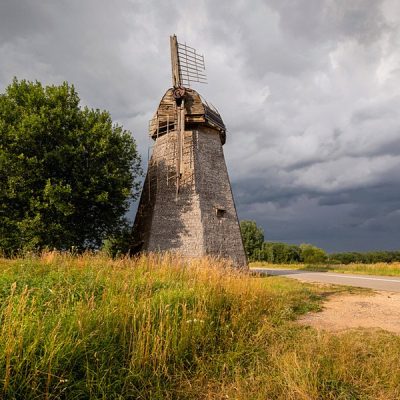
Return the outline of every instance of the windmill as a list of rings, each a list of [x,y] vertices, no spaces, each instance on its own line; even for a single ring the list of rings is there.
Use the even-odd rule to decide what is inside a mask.
[[[154,143],[133,229],[132,252],[167,251],[176,251],[187,257],[199,257],[205,255],[230,258],[237,267],[247,265],[237,215],[222,148],[226,138],[226,128],[218,111],[190,87],[194,83],[206,83],[204,57],[191,47],[178,42],[175,34],[170,39],[172,78],[172,87],[167,90],[160,102],[156,112],[149,123],[149,134]]]

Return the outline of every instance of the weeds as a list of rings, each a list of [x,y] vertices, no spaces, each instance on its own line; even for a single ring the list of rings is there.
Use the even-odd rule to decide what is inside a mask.
[[[205,258],[189,262],[170,254],[112,260],[100,254],[76,256],[51,252],[12,260],[0,259],[0,397],[6,399],[98,399],[207,399],[359,399],[396,399],[400,397],[399,381],[400,338],[383,332],[374,334],[363,331],[334,335],[299,326],[294,321],[299,314],[319,309],[324,289],[281,278],[254,277],[232,269],[226,263]]]

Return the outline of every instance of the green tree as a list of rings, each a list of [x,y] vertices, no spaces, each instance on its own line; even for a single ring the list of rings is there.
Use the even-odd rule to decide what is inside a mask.
[[[137,178],[141,174],[140,163],[135,142],[130,133],[112,122],[109,112],[79,107],[80,100],[73,86],[64,83],[60,86],[43,86],[38,82],[19,81],[15,79],[0,97],[0,251],[9,254],[20,249],[40,249],[46,247],[64,249],[74,246],[78,249],[97,248],[107,236],[115,234],[124,223],[124,216],[131,200],[137,196],[138,185]]]
[[[244,220],[240,222],[240,227],[244,246],[247,257],[250,261],[258,260],[262,251],[264,240],[264,233],[262,228],[258,227],[255,221]]]
[[[302,244],[300,245],[302,262],[312,264],[321,263],[325,262],[327,260],[327,256],[326,252],[322,249],[317,247],[310,244]]]
[[[301,250],[299,246],[295,245],[288,244],[280,242],[264,242],[263,247],[263,255],[262,260],[271,263],[281,264],[284,263],[295,263],[300,262],[301,258]]]

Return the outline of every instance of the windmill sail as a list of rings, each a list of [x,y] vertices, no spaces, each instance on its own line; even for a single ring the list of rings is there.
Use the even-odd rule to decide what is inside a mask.
[[[192,83],[207,83],[207,79],[205,71],[205,65],[204,56],[198,53],[196,49],[185,44],[178,43],[176,35],[170,36],[171,52],[172,78],[174,88],[175,87],[190,87]]]

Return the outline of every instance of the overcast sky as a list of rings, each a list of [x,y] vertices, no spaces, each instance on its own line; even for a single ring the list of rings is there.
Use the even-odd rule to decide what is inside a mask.
[[[253,219],[264,228],[266,240],[276,240],[294,243],[313,243],[329,251],[352,250],[400,249],[400,0],[230,0],[218,1],[34,0],[0,0],[0,93],[15,76],[31,80],[37,79],[45,84],[59,84],[66,80],[76,86],[83,103],[91,107],[110,110],[113,119],[132,131],[146,164],[148,144],[147,124],[166,89],[171,85],[169,35],[176,33],[179,41],[186,42],[205,55],[209,85],[193,86],[220,111],[228,130],[227,142],[224,149],[240,219]]]

